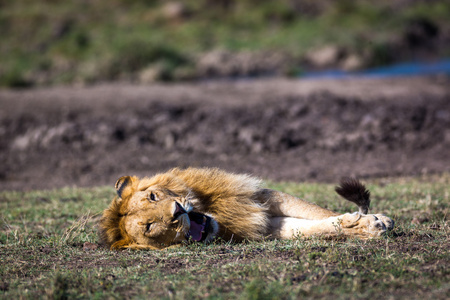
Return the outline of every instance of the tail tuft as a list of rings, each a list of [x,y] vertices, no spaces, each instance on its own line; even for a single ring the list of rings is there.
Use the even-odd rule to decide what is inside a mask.
[[[370,193],[362,183],[358,180],[354,178],[345,178],[341,180],[340,185],[335,188],[335,190],[339,195],[345,199],[354,203],[359,207],[359,212],[364,214],[368,214],[370,203]]]

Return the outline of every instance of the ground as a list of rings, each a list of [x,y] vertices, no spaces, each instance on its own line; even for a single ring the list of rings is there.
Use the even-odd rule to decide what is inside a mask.
[[[80,87],[59,87],[17,90],[0,90],[0,190],[46,189],[67,186],[88,186],[113,185],[118,177],[129,174],[148,175],[174,167],[201,166],[216,166],[235,172],[246,172],[269,180],[337,182],[343,176],[357,176],[362,178],[450,172],[450,79],[445,76],[430,77],[338,79],[268,79],[225,81],[206,81],[198,83],[137,85],[118,83]]]

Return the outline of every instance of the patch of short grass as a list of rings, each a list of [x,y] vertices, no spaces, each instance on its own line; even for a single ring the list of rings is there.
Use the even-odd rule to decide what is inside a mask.
[[[105,187],[79,189],[75,188],[41,191],[0,193],[0,297],[9,299],[46,298],[87,298],[102,299],[106,298],[219,299],[276,299],[327,298],[340,299],[381,297],[446,299],[450,290],[449,232],[448,219],[450,174],[444,174],[414,178],[390,178],[367,180],[367,186],[372,191],[372,211],[386,213],[396,220],[396,228],[385,237],[367,241],[349,238],[299,238],[289,241],[272,240],[234,244],[218,240],[208,245],[194,244],[178,249],[162,251],[111,251],[101,248],[89,251],[83,250],[83,242],[97,243],[96,223],[102,210],[107,206],[114,195],[113,188]],[[333,185],[312,183],[268,183],[269,187],[284,191],[341,212],[354,211],[355,207],[334,195]]]

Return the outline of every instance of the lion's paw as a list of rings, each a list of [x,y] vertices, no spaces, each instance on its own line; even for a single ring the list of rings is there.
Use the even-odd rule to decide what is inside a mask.
[[[395,221],[383,214],[374,214],[374,216],[383,222],[386,227],[387,230],[389,231],[393,229],[394,227]]]
[[[377,237],[383,234],[388,230],[388,226],[393,226],[393,221],[385,216],[382,216],[392,222],[387,225],[378,217],[383,215],[364,215],[357,212],[352,214],[349,213],[345,214],[340,217],[340,227],[345,235],[356,236],[363,238],[368,238]]]

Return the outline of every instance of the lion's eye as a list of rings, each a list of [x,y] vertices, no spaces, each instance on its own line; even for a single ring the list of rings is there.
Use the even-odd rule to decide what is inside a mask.
[[[148,195],[147,199],[151,201],[156,201],[156,197],[154,193],[152,192]]]
[[[150,230],[153,223],[148,223],[146,226],[146,230],[149,231]]]

